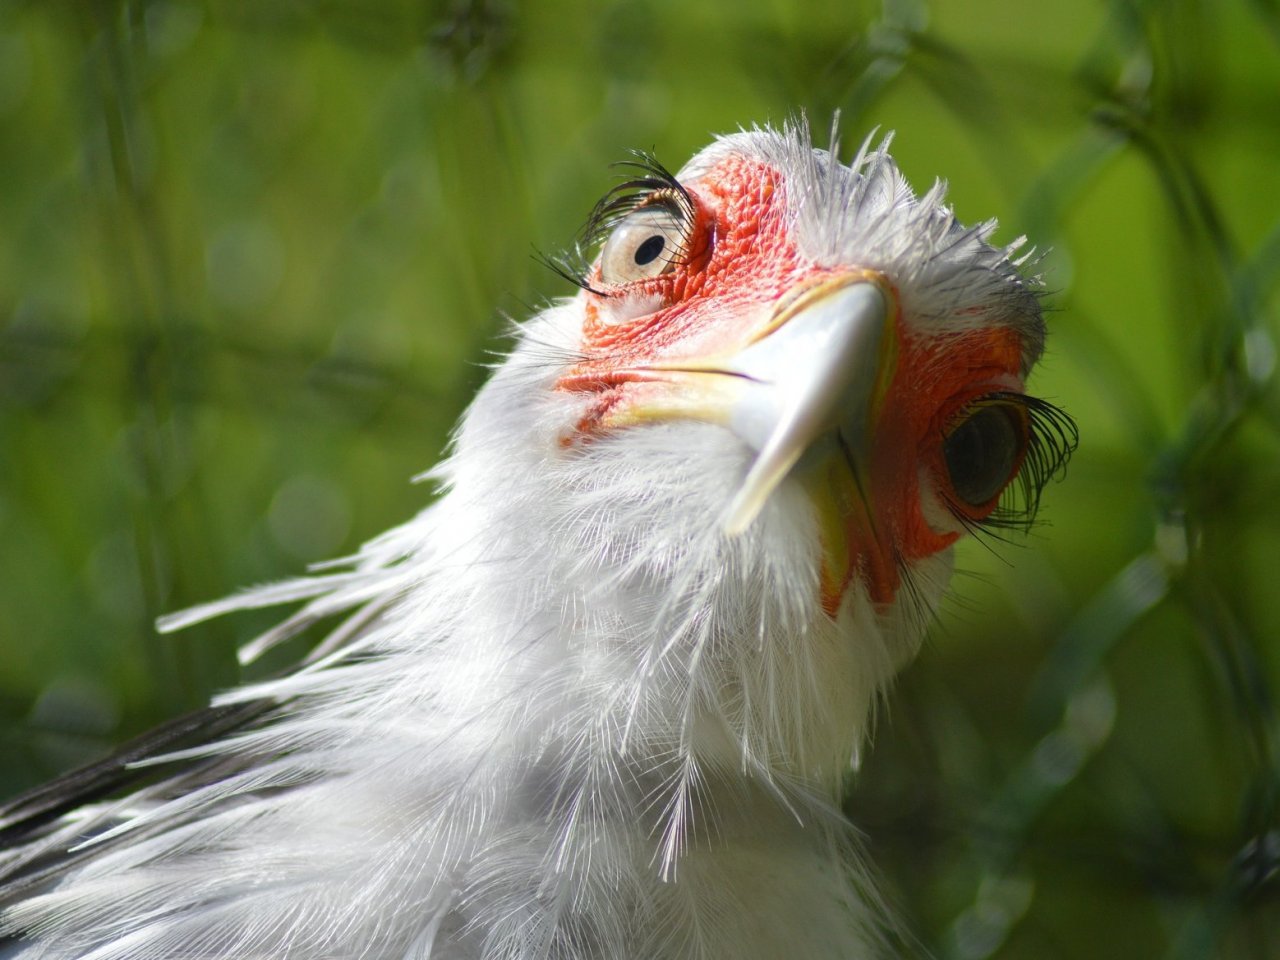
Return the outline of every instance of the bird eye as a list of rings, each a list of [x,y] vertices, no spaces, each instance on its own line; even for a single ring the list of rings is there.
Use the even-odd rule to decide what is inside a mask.
[[[657,204],[638,208],[621,220],[610,234],[602,250],[600,268],[602,281],[609,285],[619,285],[641,279],[654,277],[671,271],[678,261],[685,243],[685,230],[682,218],[666,205]]]
[[[981,508],[992,502],[1004,489],[1019,469],[1026,449],[1028,427],[1021,407],[1008,403],[986,403],[973,408],[973,412],[947,434],[943,443],[943,452],[952,489],[961,504],[970,508]]]

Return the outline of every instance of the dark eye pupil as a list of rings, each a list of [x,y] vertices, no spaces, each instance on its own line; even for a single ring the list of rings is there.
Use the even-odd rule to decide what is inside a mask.
[[[980,409],[952,431],[944,442],[944,454],[953,490],[958,498],[969,506],[982,506],[999,494],[1010,479],[1016,467],[1022,443],[1020,430],[1011,413],[1000,406],[987,406]]]
[[[641,266],[648,265],[658,258],[665,246],[665,237],[661,234],[654,234],[638,246],[634,255],[635,264]]]

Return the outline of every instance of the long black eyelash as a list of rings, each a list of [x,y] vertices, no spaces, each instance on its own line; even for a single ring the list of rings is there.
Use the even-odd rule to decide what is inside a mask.
[[[608,296],[607,291],[600,290],[591,286],[587,279],[589,263],[582,247],[576,244],[570,250],[557,254],[549,254],[535,250],[534,259],[563,279],[583,289],[600,296]]]
[[[687,190],[650,152],[634,151],[631,159],[614,164],[615,168],[624,170],[621,181],[596,204],[581,232],[580,246],[589,248],[603,241],[622,218],[658,194],[669,200],[673,210],[690,231],[695,219],[694,203]]]
[[[1051,480],[1063,478],[1068,462],[1078,445],[1079,435],[1075,421],[1063,410],[1045,400],[1016,393],[1001,392],[982,397],[982,402],[1011,403],[1021,405],[1027,414],[1028,430],[1027,448],[1019,472],[1002,493],[995,509],[987,517],[977,520],[968,516],[957,506],[951,506],[952,513],[973,533],[984,533],[1002,539],[996,531],[1015,529],[1028,530],[1034,525],[1043,490]]]
[[[612,165],[626,171],[619,182],[595,205],[572,248],[559,256],[537,255],[537,259],[558,275],[581,288],[600,295],[608,294],[590,286],[587,280],[591,254],[607,238],[619,221],[641,205],[651,202],[666,202],[682,223],[682,241],[673,256],[677,261],[687,256],[689,243],[696,220],[696,208],[687,190],[650,152],[632,151],[632,158]]]

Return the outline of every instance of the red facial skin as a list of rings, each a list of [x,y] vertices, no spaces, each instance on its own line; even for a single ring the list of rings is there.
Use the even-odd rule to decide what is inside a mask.
[[[903,567],[952,545],[962,533],[960,529],[935,530],[926,520],[922,508],[920,484],[922,472],[944,503],[973,522],[986,518],[997,505],[999,495],[979,507],[968,506],[953,495],[943,453],[943,440],[971,402],[997,391],[1021,392],[1021,339],[1009,328],[982,328],[951,338],[925,337],[911,331],[899,314],[894,320],[900,343],[898,362],[875,421],[870,462],[871,501],[878,537],[855,517],[850,517],[849,542],[858,546],[854,567],[863,580],[874,603],[891,604],[900,586]],[[824,609],[835,610],[849,582],[847,577],[833,595],[824,583]]]
[[[636,370],[656,362],[691,361],[735,352],[760,337],[776,303],[795,288],[860,270],[861,264],[838,268],[820,267],[802,256],[786,230],[784,183],[780,172],[761,161],[730,155],[696,181],[684,184],[697,214],[682,257],[669,272],[609,289],[595,266],[588,282],[604,295],[584,290],[585,318],[581,348],[587,358],[558,382],[557,389],[598,395],[566,446],[605,432],[610,411],[643,388],[643,381],[659,379]],[[895,317],[896,361],[874,410],[865,505],[853,505],[843,516],[845,562],[823,564],[822,606],[834,617],[854,576],[860,578],[875,605],[890,605],[900,588],[902,567],[946,548],[960,536],[960,523],[944,531],[932,528],[921,509],[921,475],[941,500],[974,522],[994,510],[998,497],[976,509],[952,496],[941,442],[969,403],[995,391],[1022,392],[1023,344],[1013,329],[992,325],[955,334],[928,336],[914,330],[898,305]],[[607,322],[608,296],[624,293],[653,299],[657,309],[621,323]],[[875,273],[896,306],[900,301],[890,277]],[[823,543],[825,557],[837,545]]]

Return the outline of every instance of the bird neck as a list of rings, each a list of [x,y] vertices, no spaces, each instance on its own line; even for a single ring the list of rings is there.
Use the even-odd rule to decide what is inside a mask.
[[[815,517],[802,489],[783,488],[747,534],[726,538],[717,519],[729,491],[694,469],[691,458],[661,453],[699,445],[702,457],[743,458],[740,448],[713,426],[689,424],[672,437],[645,430],[642,451],[599,448],[549,463],[543,458],[526,473],[460,470],[436,513],[440,608],[466,612],[451,617],[448,646],[468,658],[478,682],[445,698],[459,723],[472,711],[517,715],[534,753],[587,778],[653,776],[674,811],[689,784],[717,782],[745,797],[758,786],[775,795],[781,784],[828,805],[837,799],[883,686],[919,643],[920,622],[876,609],[857,585],[834,616],[823,610]]]

